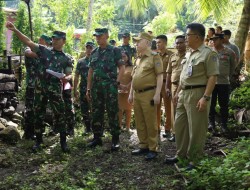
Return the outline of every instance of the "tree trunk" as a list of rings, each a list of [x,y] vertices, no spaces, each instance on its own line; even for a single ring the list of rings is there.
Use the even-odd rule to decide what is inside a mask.
[[[87,23],[86,30],[88,34],[91,29],[92,24],[92,20],[93,8],[94,0],[89,0],[88,13]]]
[[[244,6],[242,12],[241,17],[238,28],[235,38],[235,42],[236,44],[239,48],[241,53],[241,55],[243,55],[245,47],[245,45],[249,29],[250,25],[250,0],[244,0]],[[243,58],[243,56],[240,57]]]

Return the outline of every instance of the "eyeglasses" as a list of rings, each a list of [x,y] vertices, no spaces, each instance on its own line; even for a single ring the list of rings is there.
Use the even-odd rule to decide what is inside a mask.
[[[199,35],[197,34],[186,33],[185,36],[186,38],[193,35]]]

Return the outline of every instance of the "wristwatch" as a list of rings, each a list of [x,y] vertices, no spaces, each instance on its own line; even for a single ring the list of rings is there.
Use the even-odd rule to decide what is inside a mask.
[[[208,101],[212,98],[210,96],[204,95],[203,94],[203,98],[207,101]]]

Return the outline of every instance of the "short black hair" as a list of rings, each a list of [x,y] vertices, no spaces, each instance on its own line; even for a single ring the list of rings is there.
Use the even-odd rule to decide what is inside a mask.
[[[213,34],[215,34],[215,30],[213,27],[209,28],[209,30],[211,30]]]
[[[176,36],[175,40],[180,39],[184,39],[185,41],[185,36],[183,35],[180,35]]]
[[[221,32],[225,35],[227,35],[231,37],[231,31],[229,30],[224,30]]]
[[[152,40],[151,45],[151,50],[156,50],[157,48],[156,44],[156,40]]]
[[[186,29],[189,29],[201,36],[204,40],[205,37],[205,29],[204,25],[203,25],[199,23],[191,23],[187,25]]]
[[[166,41],[167,43],[168,39],[166,35],[159,35],[155,38],[158,39],[162,39]]]
[[[222,31],[222,27],[221,26],[217,26],[216,28]]]

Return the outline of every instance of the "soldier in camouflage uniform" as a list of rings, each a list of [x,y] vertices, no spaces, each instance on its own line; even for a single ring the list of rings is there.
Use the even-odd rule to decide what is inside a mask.
[[[21,41],[32,49],[38,55],[40,62],[38,69],[38,77],[35,90],[35,123],[36,143],[33,148],[34,151],[36,151],[40,148],[43,141],[42,136],[43,131],[44,133],[44,124],[43,126],[44,117],[48,100],[50,101],[51,107],[54,114],[55,120],[55,128],[60,134],[60,142],[63,153],[69,150],[67,146],[66,139],[66,127],[64,114],[65,110],[64,102],[62,98],[62,83],[68,82],[72,77],[71,73],[72,73],[73,60],[71,56],[64,53],[62,49],[66,41],[66,35],[64,32],[54,31],[52,38],[52,49],[49,49],[44,46],[36,44],[18,30],[15,27],[11,22],[7,22],[6,27],[14,32]],[[47,68],[55,72],[62,73],[66,75],[60,79],[45,72]]]
[[[130,33],[125,33],[122,35],[123,43],[121,46],[118,47],[123,51],[121,52],[128,52],[130,59],[131,63],[132,62],[132,58],[135,58],[136,56],[136,52],[135,48],[131,47],[129,43],[130,39]]]
[[[25,57],[26,77],[26,86],[25,103],[24,122],[24,138],[27,139],[35,139],[34,134],[34,94],[36,75],[36,70],[38,63],[39,65],[39,60],[37,54],[31,51],[31,50],[28,46],[25,50]],[[42,35],[39,39],[39,44],[47,46],[51,43],[51,38],[45,35]]]
[[[95,29],[94,35],[99,46],[91,53],[88,75],[87,92],[87,98],[90,99],[91,97],[92,109],[92,130],[94,134],[94,138],[88,145],[88,147],[94,147],[98,145],[102,145],[102,139],[101,141],[102,131],[103,131],[102,126],[104,115],[105,107],[108,115],[109,122],[109,126],[111,130],[112,139],[112,143],[111,150],[114,151],[119,149],[119,140],[120,130],[118,118],[118,87],[122,88],[119,81],[124,73],[125,68],[122,59],[122,55],[120,49],[113,46],[109,45],[107,41],[109,36],[108,33],[108,29],[104,28],[99,29]],[[119,74],[117,77],[117,66],[119,69]]]
[[[92,51],[94,47],[94,43],[92,42],[88,42],[85,44],[86,50],[86,56],[78,61],[75,72],[74,81],[74,95],[75,99],[78,99],[79,97],[79,92],[77,91],[79,80],[79,76],[81,77],[80,84],[80,106],[83,119],[83,121],[85,124],[85,133],[83,134],[87,134],[91,132],[91,123],[90,106],[88,102],[86,97],[87,87],[87,81],[89,66],[90,56]]]

